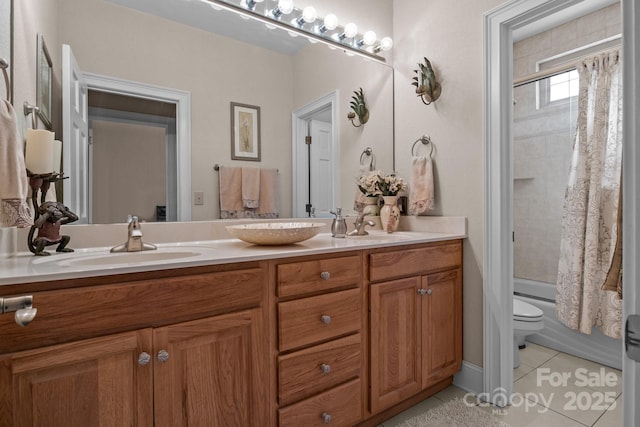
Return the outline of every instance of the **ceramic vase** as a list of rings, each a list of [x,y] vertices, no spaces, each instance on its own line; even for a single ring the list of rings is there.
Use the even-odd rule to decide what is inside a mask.
[[[364,198],[364,203],[365,205],[363,209],[363,213],[368,216],[379,216],[380,208],[378,204],[379,199],[378,196],[368,196]]]
[[[394,232],[398,228],[400,216],[400,211],[397,202],[398,196],[383,196],[384,204],[380,210],[380,217],[381,221],[382,229],[389,233]]]

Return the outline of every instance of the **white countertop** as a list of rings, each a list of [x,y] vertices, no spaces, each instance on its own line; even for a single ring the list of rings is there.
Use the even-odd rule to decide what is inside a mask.
[[[257,246],[232,238],[217,238],[209,240],[181,242],[159,243],[157,251],[132,252],[110,255],[108,246],[75,249],[74,253],[55,253],[55,246],[47,248],[52,255],[38,258],[29,252],[20,252],[14,255],[0,260],[0,286],[4,285],[110,275],[179,268],[242,262],[339,252],[466,238],[466,221],[462,219],[463,226],[451,227],[444,231],[399,231],[389,234],[381,230],[369,230],[369,235],[340,238],[334,238],[328,233],[321,233],[310,239],[296,244],[280,246]],[[147,242],[156,243],[152,240],[143,239]],[[415,228],[435,228],[419,226]]]

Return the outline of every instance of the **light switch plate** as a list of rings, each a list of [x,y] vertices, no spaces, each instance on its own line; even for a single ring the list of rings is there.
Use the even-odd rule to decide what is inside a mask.
[[[195,193],[194,191],[194,205],[203,205],[204,203],[204,193],[200,191],[196,191]]]

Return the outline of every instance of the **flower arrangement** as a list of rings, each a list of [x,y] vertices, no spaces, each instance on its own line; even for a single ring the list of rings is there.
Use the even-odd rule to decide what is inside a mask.
[[[407,189],[407,185],[405,180],[393,173],[384,175],[380,170],[374,170],[363,175],[357,180],[357,184],[360,191],[367,196],[396,196],[399,192]]]

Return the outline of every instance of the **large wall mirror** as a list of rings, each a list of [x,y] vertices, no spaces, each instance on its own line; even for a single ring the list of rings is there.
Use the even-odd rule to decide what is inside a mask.
[[[71,184],[77,186],[86,185],[95,202],[88,220],[96,223],[123,222],[128,212],[152,222],[164,213],[156,206],[167,205],[166,219],[206,220],[219,218],[219,177],[213,165],[262,167],[278,169],[281,217],[307,215],[298,205],[307,202],[294,196],[294,186],[300,183],[294,170],[300,163],[293,158],[295,139],[292,129],[296,111],[310,112],[302,119],[331,121],[336,136],[332,207],[352,208],[362,151],[371,146],[378,169],[393,170],[393,69],[387,64],[368,60],[293,37],[281,30],[269,30],[262,24],[258,27],[247,27],[252,23],[228,12],[215,10],[206,2],[198,0],[53,0],[46,15],[36,7],[37,0],[26,0],[18,6],[17,19],[31,21],[25,27],[44,34],[53,61],[54,97],[52,109],[62,111],[62,45],[70,46],[79,68],[86,73],[190,94],[190,159],[180,161],[180,152],[168,155],[161,153],[175,144],[175,126],[167,116],[171,116],[171,105],[155,104],[163,112],[150,114],[141,101],[97,98],[89,86],[89,109],[101,117],[90,116],[90,135],[97,145],[106,138],[110,146],[94,150],[85,160],[84,154],[73,163],[88,167],[86,182]],[[261,114],[261,162],[231,160],[229,129],[231,102],[259,106]],[[346,118],[352,93],[361,87],[364,91],[370,110],[370,121],[361,128],[354,128]],[[152,194],[173,194],[182,192],[178,199],[189,204],[189,215],[181,217],[171,203],[154,201]],[[335,94],[334,115],[304,109],[331,94]],[[139,136],[149,133],[171,142],[156,144],[155,148],[136,146]],[[378,8],[387,21],[382,35],[391,35],[391,0],[374,0],[387,6]],[[63,120],[53,112],[53,131],[61,138]],[[156,173],[161,170],[172,176],[184,176],[186,167],[187,186]],[[121,110],[133,108],[133,115],[123,119]],[[151,122],[138,126],[147,115],[156,116]],[[136,133],[124,135],[130,127],[136,127]],[[350,8],[335,1],[335,8]],[[113,155],[117,148],[126,154]],[[111,162],[105,166],[99,162],[107,159]],[[144,200],[144,207],[134,206]]]

